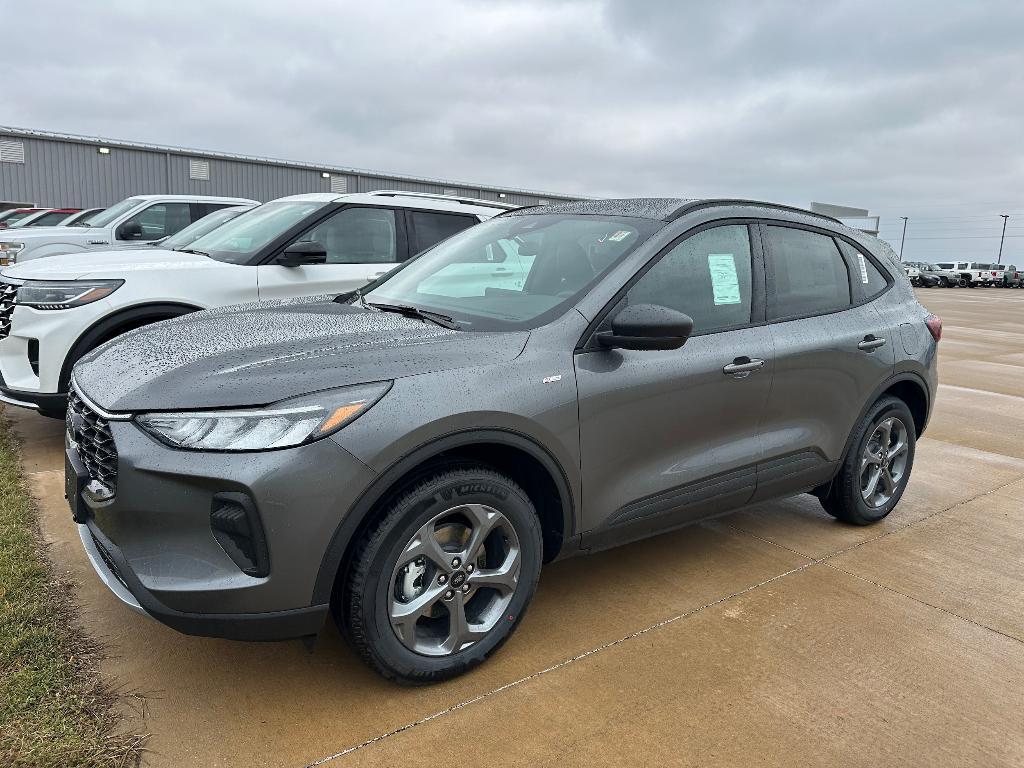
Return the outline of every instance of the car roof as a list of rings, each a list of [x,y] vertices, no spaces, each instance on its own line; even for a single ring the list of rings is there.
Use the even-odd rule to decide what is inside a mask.
[[[219,196],[197,195],[159,194],[157,195],[131,195],[127,197],[146,201],[151,200],[167,200],[172,201],[176,200],[189,201],[205,201],[259,204],[259,201],[251,199]]]
[[[377,190],[372,192],[339,194],[333,193],[308,193],[279,198],[275,201],[341,202],[379,205],[383,204],[394,207],[426,208],[464,213],[473,213],[488,217],[514,209],[518,206],[500,202],[431,193],[422,193],[397,190]]]
[[[837,219],[820,213],[794,207],[761,201],[736,199],[656,198],[618,198],[612,199],[583,200],[557,203],[545,206],[534,206],[521,208],[502,214],[508,216],[550,214],[623,216],[664,221],[672,221],[696,209],[730,206],[737,206],[769,209],[773,212],[783,211],[826,220],[833,224],[842,224]]]

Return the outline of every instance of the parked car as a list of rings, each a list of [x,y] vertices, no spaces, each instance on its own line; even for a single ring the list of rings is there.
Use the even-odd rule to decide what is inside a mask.
[[[70,217],[80,212],[81,209],[71,208],[45,210],[24,218],[10,228],[17,229],[28,227],[53,226],[61,225]]]
[[[125,250],[48,257],[5,269],[0,274],[0,401],[38,409],[44,415],[63,419],[73,363],[89,351],[131,329],[198,310],[265,299],[346,292],[370,283],[416,252],[511,207],[503,204],[410,193],[381,192],[351,195],[315,194],[283,198],[245,212],[188,243],[144,251]],[[491,271],[502,271],[503,264],[491,264]]]
[[[913,286],[926,288],[939,287],[942,283],[942,277],[933,270],[932,265],[922,262],[903,262],[903,268]]]
[[[958,287],[960,278],[960,274],[950,267],[945,267],[941,264],[929,263],[925,262],[928,274],[937,278],[937,286],[945,288],[954,287]]]
[[[995,265],[997,271],[1002,271],[1003,275],[1003,280],[999,287],[1014,288],[1024,288],[1024,274],[1014,265]]]
[[[844,523],[871,524],[890,514],[906,487],[937,386],[936,351],[942,323],[918,303],[891,248],[832,219],[762,202],[659,200],[582,201],[510,212],[455,235],[368,286],[345,296],[210,310],[134,331],[84,357],[75,368],[69,414],[66,489],[84,548],[101,579],[128,605],[188,634],[264,640],[317,635],[330,609],[363,659],[391,680],[425,684],[458,675],[481,663],[508,639],[530,604],[544,561],[606,548],[775,497],[813,490],[827,511]],[[451,290],[445,276],[469,263],[482,267]],[[522,285],[508,287],[505,263],[526,274]],[[258,208],[213,233],[257,218]]]
[[[125,199],[74,227],[55,226],[0,234],[0,267],[46,256],[101,250],[139,242],[156,240],[179,231],[194,221],[220,208],[245,204],[258,204],[255,200],[204,196],[172,195],[143,195]]]
[[[13,227],[22,220],[34,215],[48,211],[50,209],[29,207],[31,208],[25,208],[15,209],[4,212],[5,215],[0,219],[0,229],[8,229]]]
[[[147,249],[158,248],[164,250],[182,250],[199,238],[255,206],[250,205],[219,209],[196,221],[175,234],[155,241],[141,243],[126,247],[133,249]]]
[[[968,277],[967,273],[971,265],[970,262],[937,262],[936,267],[943,273],[947,275],[947,278],[950,282],[950,287],[965,287],[968,283]]]
[[[106,209],[100,208],[87,208],[89,209],[84,209],[60,222],[60,226],[82,225],[79,222],[84,222],[93,216],[101,212]]]

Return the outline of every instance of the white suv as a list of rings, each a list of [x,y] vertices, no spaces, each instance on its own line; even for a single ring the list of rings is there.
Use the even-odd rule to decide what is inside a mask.
[[[87,219],[68,226],[21,228],[0,231],[0,267],[48,256],[89,251],[106,250],[146,241],[156,240],[173,234],[210,213],[223,207],[243,205],[257,205],[258,201],[238,198],[186,195],[141,195],[128,198]]]
[[[72,366],[82,355],[121,334],[144,325],[202,309],[272,299],[350,292],[377,279],[408,258],[453,234],[516,206],[436,195],[386,191],[346,195],[310,194],[287,197],[253,208],[176,251],[157,249],[56,256],[10,267],[0,272],[0,402],[39,410],[44,415],[63,418]]]

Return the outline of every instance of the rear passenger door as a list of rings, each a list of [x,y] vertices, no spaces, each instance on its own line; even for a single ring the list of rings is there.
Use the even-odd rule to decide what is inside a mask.
[[[766,458],[758,468],[757,500],[808,489],[830,478],[863,406],[879,385],[892,374],[895,359],[892,319],[881,315],[865,291],[869,284],[889,286],[875,266],[850,244],[827,231],[784,222],[764,222],[761,227],[766,259],[767,314],[775,358],[773,386],[762,421],[761,438]]]

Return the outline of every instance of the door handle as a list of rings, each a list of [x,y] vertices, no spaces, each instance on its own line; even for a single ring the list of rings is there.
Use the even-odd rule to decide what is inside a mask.
[[[743,378],[764,366],[766,360],[744,356],[738,357],[730,364],[723,366],[723,372],[725,374]]]
[[[886,338],[878,338],[871,334],[868,334],[857,346],[859,350],[870,352],[886,344]]]

